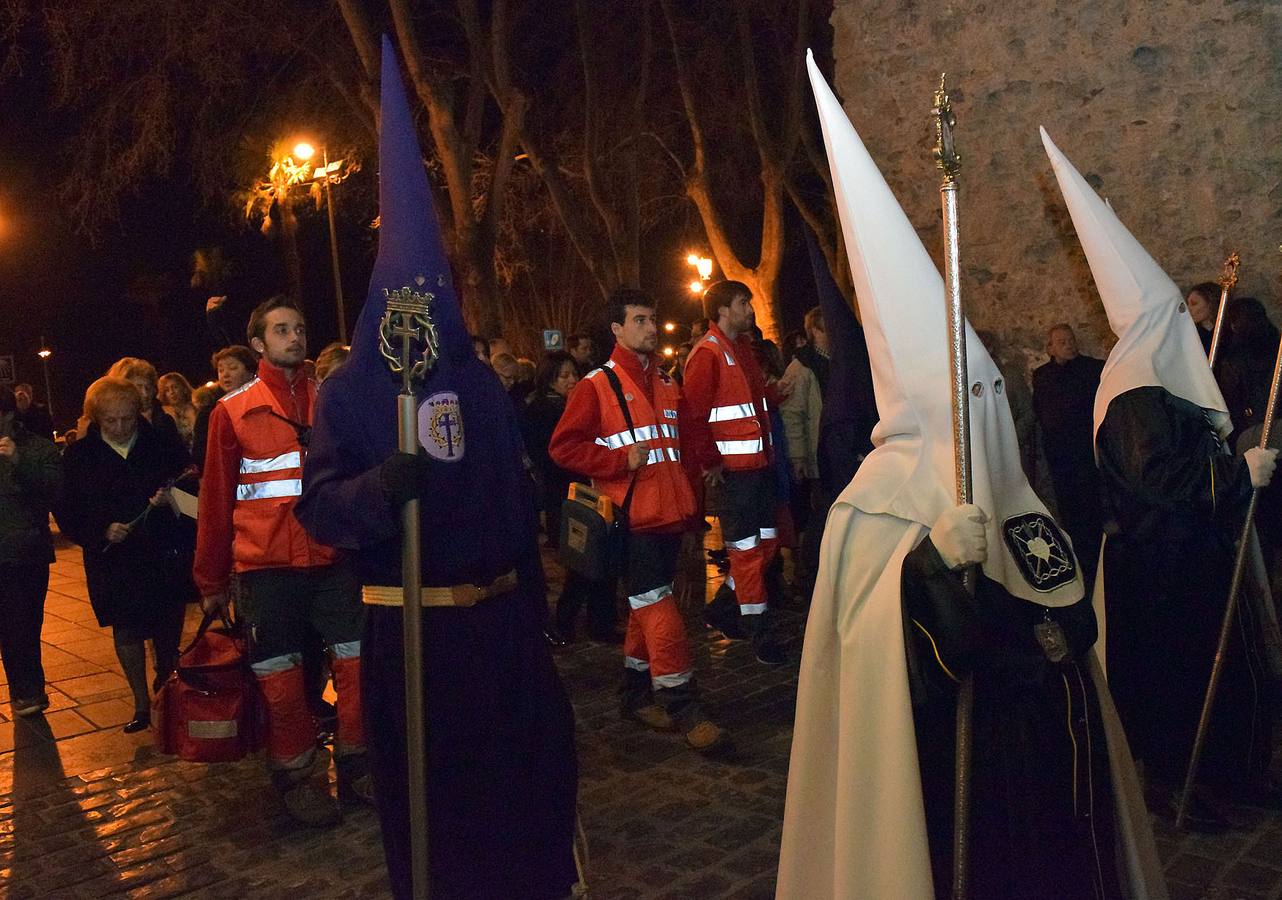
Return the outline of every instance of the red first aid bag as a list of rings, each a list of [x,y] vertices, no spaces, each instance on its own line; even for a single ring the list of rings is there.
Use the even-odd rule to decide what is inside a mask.
[[[222,627],[210,627],[218,616],[206,614],[192,642],[180,655],[176,669],[167,679],[153,700],[151,722],[155,747],[162,753],[175,754],[184,760],[195,762],[223,762],[236,761],[264,746],[266,736],[265,707],[248,661],[247,639],[241,626],[224,621]]]

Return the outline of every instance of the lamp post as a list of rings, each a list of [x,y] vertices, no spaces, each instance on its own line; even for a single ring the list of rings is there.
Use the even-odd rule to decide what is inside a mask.
[[[686,262],[695,268],[700,280],[691,281],[689,285],[690,292],[696,295],[702,293],[712,274],[713,262],[711,258],[701,256],[696,253],[692,252],[686,257]]]
[[[43,335],[41,338],[41,348],[37,351],[37,355],[41,358],[46,391],[46,408],[52,422],[54,415],[54,410],[49,367],[49,359],[52,355],[52,351],[48,346]]]
[[[323,177],[329,232],[337,317],[340,341],[347,345],[347,329],[345,317],[345,306],[342,287],[332,191],[333,174],[326,147],[321,147],[323,166],[320,170],[313,169],[312,180],[318,180]],[[307,161],[315,154],[315,148],[307,142],[299,142],[294,149],[294,153],[300,160]],[[338,160],[334,168],[341,167],[342,160]]]

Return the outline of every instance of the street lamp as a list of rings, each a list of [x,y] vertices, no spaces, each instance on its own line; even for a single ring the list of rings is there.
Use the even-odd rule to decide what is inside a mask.
[[[49,359],[52,355],[52,351],[48,346],[43,335],[41,338],[41,348],[37,351],[37,355],[41,358],[44,378],[46,389],[46,408],[51,420],[54,418],[54,410],[49,367]]]
[[[328,159],[327,148],[322,146],[321,151],[323,164],[320,168],[312,167],[311,180],[316,181],[323,179],[326,201],[337,315],[340,341],[347,345],[347,329],[345,317],[345,306],[342,288],[331,183],[343,180],[334,176],[342,168],[343,160],[337,160],[332,165]],[[305,141],[299,141],[294,148],[294,155],[303,162],[311,160],[316,151],[313,145]]]
[[[688,288],[692,294],[701,294],[712,276],[713,262],[711,258],[701,256],[691,251],[686,258],[686,262],[695,269],[699,277],[699,281],[691,281]]]

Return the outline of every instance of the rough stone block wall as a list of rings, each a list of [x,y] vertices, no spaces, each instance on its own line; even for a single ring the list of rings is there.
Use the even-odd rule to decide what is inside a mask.
[[[1084,351],[1103,356],[1114,342],[1038,133],[1044,124],[1056,142],[1181,288],[1217,278],[1228,250],[1238,249],[1243,259],[1239,292],[1261,298],[1279,324],[1282,220],[1282,4],[1260,0],[1191,0],[964,2],[834,0],[835,88],[849,116],[938,264],[942,247],[930,108],[939,73],[947,70],[958,121],[957,140],[963,159],[960,205],[965,298],[972,323],[1000,335],[1006,356],[1024,355],[1030,365],[1043,362],[1044,329],[1060,320],[1074,324]]]

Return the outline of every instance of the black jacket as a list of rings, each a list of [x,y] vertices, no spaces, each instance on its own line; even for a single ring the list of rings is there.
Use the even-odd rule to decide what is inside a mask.
[[[63,467],[59,452],[51,441],[29,432],[20,424],[15,422],[13,438],[18,450],[17,464],[0,459],[0,564],[18,564],[47,565],[55,560],[48,522],[50,510],[60,497],[63,486]]]
[[[150,497],[181,474],[190,460],[182,445],[140,418],[136,443],[125,460],[104,441],[96,425],[91,424],[85,436],[68,448],[64,456],[66,486],[63,499],[55,514],[64,534],[82,547],[90,600],[100,625],[146,627],[160,608],[185,601],[187,579],[184,526],[167,505],[152,509],[124,541],[109,548],[104,535],[110,523],[131,523],[147,510]]]

